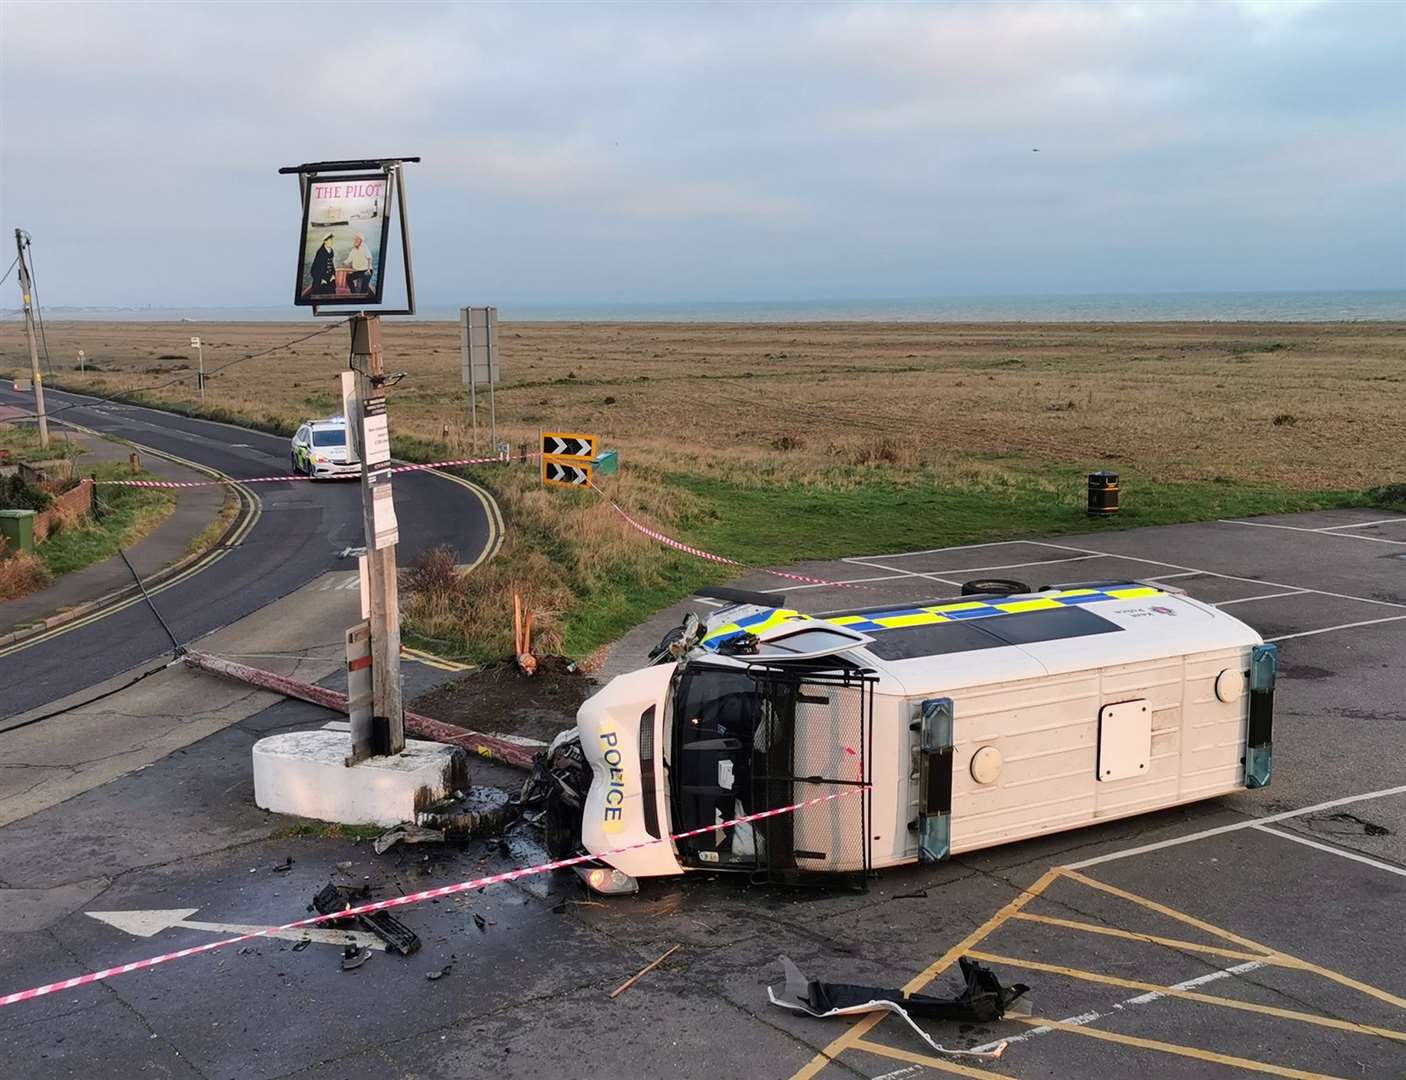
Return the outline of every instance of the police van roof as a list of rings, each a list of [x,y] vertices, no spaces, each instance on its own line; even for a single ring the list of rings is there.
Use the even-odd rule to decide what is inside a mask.
[[[333,427],[337,426],[346,427],[346,418],[343,416],[333,416],[310,422],[313,428]]]
[[[846,658],[879,673],[882,682],[896,681],[903,693],[920,693],[964,685],[978,685],[1259,644],[1260,635],[1231,615],[1183,595],[1144,582],[1118,582],[1066,587],[1004,597],[967,597],[813,616],[789,610],[748,605],[723,609],[710,618],[703,646],[714,650],[740,634],[757,632],[790,620],[818,620],[872,637],[869,643],[842,653]]]

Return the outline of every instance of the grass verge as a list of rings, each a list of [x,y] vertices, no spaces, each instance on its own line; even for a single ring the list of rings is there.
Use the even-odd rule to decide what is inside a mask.
[[[69,573],[115,555],[120,547],[129,547],[147,535],[175,509],[176,497],[170,490],[98,485],[96,498],[97,512],[93,516],[65,523],[36,548],[36,553],[52,576]],[[97,463],[90,471],[100,479],[132,479],[131,471],[120,462]],[[154,475],[144,473],[137,476],[155,479]]]

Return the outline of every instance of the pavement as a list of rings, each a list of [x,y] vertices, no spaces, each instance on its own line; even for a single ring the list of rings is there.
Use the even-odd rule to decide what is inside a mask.
[[[101,433],[115,435],[239,480],[288,475],[289,479],[241,485],[255,506],[247,530],[215,551],[194,570],[180,574],[148,591],[172,632],[183,644],[230,624],[330,571],[356,571],[354,550],[365,543],[359,486],[348,482],[312,482],[290,476],[289,440],[238,427],[50,389],[45,395],[50,413]],[[127,602],[0,649],[0,685],[5,687],[0,719],[28,711],[170,654],[171,641],[146,604]],[[490,496],[471,481],[425,470],[395,477],[395,504],[401,538],[396,556],[403,567],[432,546],[447,545],[463,564],[471,564],[493,552],[501,537],[501,520]],[[23,405],[29,400],[0,384],[0,404]]]
[[[0,604],[0,641],[37,624],[56,625],[63,615],[99,599],[137,589],[131,572],[120,556],[115,556],[62,576],[47,588]],[[230,492],[221,487],[174,488],[176,507],[150,533],[125,551],[134,571],[145,580],[192,556],[192,543],[218,517]],[[95,462],[127,461],[131,447],[79,431],[64,431],[63,436],[83,449],[76,465],[81,473]],[[159,479],[180,482],[201,482],[210,479],[208,474],[149,452],[142,459],[144,469]]]
[[[1273,783],[1269,788],[877,875],[866,892],[787,891],[705,873],[645,882],[639,895],[605,902],[587,897],[570,873],[542,874],[397,910],[424,943],[409,959],[378,952],[354,972],[341,972],[339,945],[261,939],[0,1009],[0,1059],[14,1075],[314,1078],[588,1075],[697,1077],[1160,1076],[1401,1077],[1406,1056],[1406,791],[1400,661],[1406,635],[1406,519],[1356,509],[840,560],[798,569],[851,587],[784,590],[809,611],[951,594],[966,576],[1018,576],[1035,585],[1129,576],[1156,579],[1227,608],[1281,645]],[[262,733],[323,725],[331,716],[308,704],[247,699],[222,728],[150,763],[0,826],[0,994],[303,916],[312,894],[329,880],[367,885],[384,898],[542,860],[529,831],[519,828],[502,844],[398,846],[379,858],[364,840],[255,809],[248,751]],[[898,1020],[818,1021],[767,1004],[784,954],[812,978],[950,993],[957,956],[981,957],[1007,980],[1031,984],[1033,1016],[989,1024],[924,1024],[948,1048],[1008,1043],[999,1060],[939,1056]],[[204,712],[205,694],[233,692],[209,679],[178,686],[191,713]],[[58,742],[101,741],[102,729],[68,738],[65,717],[32,726]],[[617,998],[608,993],[675,943],[681,950]],[[408,664],[415,691],[449,673]],[[329,576],[298,593],[339,595]],[[746,586],[782,585],[759,571]],[[498,778],[476,761],[474,780]]]

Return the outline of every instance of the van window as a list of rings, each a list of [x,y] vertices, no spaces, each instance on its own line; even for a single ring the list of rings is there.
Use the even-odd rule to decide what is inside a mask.
[[[313,434],[313,445],[321,447],[338,447],[346,445],[345,429],[314,429]]]

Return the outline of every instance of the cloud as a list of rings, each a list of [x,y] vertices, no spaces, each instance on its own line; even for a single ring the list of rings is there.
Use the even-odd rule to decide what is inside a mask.
[[[424,295],[456,303],[465,293],[522,300],[897,295],[1061,290],[1074,280],[1086,290],[1406,286],[1406,27],[1399,6],[1362,4],[493,5],[39,4],[0,4],[0,213],[35,234],[49,303],[282,304],[297,225],[296,186],[275,168],[298,161],[404,153],[425,157],[409,174],[418,284]],[[90,252],[122,251],[121,274]]]

